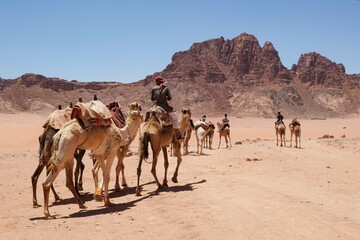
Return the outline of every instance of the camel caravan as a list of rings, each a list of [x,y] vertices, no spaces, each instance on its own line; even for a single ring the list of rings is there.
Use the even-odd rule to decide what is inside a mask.
[[[38,164],[31,178],[33,193],[33,208],[40,207],[36,197],[38,179],[42,171],[46,167],[46,178],[42,185],[44,198],[44,212],[45,218],[54,218],[49,211],[49,196],[51,188],[55,201],[60,201],[60,196],[56,193],[53,184],[59,173],[65,169],[67,187],[72,193],[80,209],[85,209],[86,205],[81,199],[80,193],[83,189],[82,180],[85,165],[82,160],[87,150],[92,160],[92,169],[94,185],[94,200],[103,201],[106,208],[112,205],[109,196],[109,190],[110,174],[114,159],[117,157],[118,161],[115,169],[116,177],[114,189],[119,192],[121,187],[127,187],[124,171],[124,158],[129,155],[129,146],[139,134],[137,176],[137,183],[135,192],[136,196],[141,196],[140,181],[143,161],[149,160],[149,145],[152,151],[151,170],[157,186],[157,190],[168,187],[167,175],[169,166],[168,151],[171,146],[170,155],[176,157],[176,165],[174,173],[171,179],[173,183],[178,183],[178,175],[183,156],[189,155],[189,141],[193,131],[196,138],[196,155],[204,155],[203,148],[213,150],[212,144],[215,133],[215,125],[210,121],[206,122],[206,115],[194,123],[190,109],[183,106],[176,122],[180,128],[174,129],[174,119],[161,106],[154,106],[149,109],[144,120],[140,104],[132,101],[128,106],[128,112],[122,110],[116,101],[105,106],[95,95],[94,100],[84,103],[80,97],[79,102],[74,105],[70,101],[70,106],[64,109],[59,105],[58,109],[51,113],[43,125],[44,131],[39,137],[39,159]],[[226,114],[224,119],[216,124],[218,128],[219,138],[218,149],[220,148],[222,139],[224,136],[227,150],[232,148],[229,121]],[[295,118],[289,126],[291,134],[290,147],[292,146],[292,136],[295,136],[295,148],[301,148],[301,130],[299,121]],[[280,146],[285,146],[285,125],[282,121],[275,124],[277,140],[277,147],[280,139]],[[158,159],[161,151],[163,152],[164,164],[164,175],[161,183],[159,180],[156,170]],[[101,181],[99,181],[99,174],[100,168],[102,173]],[[74,158],[76,162],[76,167],[74,172]],[[120,185],[120,172],[122,176]]]

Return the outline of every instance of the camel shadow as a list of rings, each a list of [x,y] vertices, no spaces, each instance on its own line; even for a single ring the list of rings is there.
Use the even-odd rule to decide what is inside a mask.
[[[122,212],[130,209],[134,207],[139,202],[151,197],[159,195],[163,192],[172,192],[193,191],[194,189],[193,185],[204,183],[207,181],[204,179],[197,182],[190,183],[180,186],[175,186],[158,189],[155,191],[150,193],[145,196],[140,196],[140,198],[124,203],[114,204],[109,207],[100,207],[96,209],[92,209],[90,210],[86,209],[82,209],[77,212],[64,217],[58,218],[59,214],[52,215],[57,218],[56,219],[77,218],[107,214],[112,213]],[[112,198],[129,194],[135,194],[136,187],[132,187],[130,188],[125,188],[121,191],[117,192],[113,190],[108,194]],[[67,198],[69,199],[62,200],[58,202],[53,203],[53,205],[61,205],[73,203],[76,204],[75,199],[73,198]],[[82,200],[86,199],[93,200],[93,194],[87,193],[83,195]],[[30,221],[37,220],[42,220],[46,218],[42,217],[36,217],[34,218],[30,218]],[[141,188],[146,185],[152,184],[156,183],[153,181],[141,185]]]
[[[189,191],[193,191],[194,188],[193,185],[200,184],[206,182],[206,180],[205,179],[200,181],[186,184],[181,186],[175,186],[163,188],[159,190],[159,189],[146,195],[147,196],[140,196],[140,198],[135,200],[124,203],[116,204],[106,208],[102,207],[98,209],[86,210],[81,210],[78,212],[71,214],[67,216],[61,218],[78,218],[91,216],[105,214],[122,212],[126,210],[128,210],[136,206],[136,202],[137,203],[151,197],[159,195],[162,192],[176,192]],[[136,186],[128,189],[127,193],[135,193]],[[116,196],[120,196],[118,195],[122,192],[112,192],[111,195]],[[156,182],[150,182],[140,185],[142,186],[150,184],[154,184]]]

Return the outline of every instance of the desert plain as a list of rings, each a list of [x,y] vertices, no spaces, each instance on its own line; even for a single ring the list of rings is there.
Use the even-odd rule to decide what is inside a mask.
[[[2,217],[0,221],[0,239],[197,239],[201,240],[222,239],[278,239],[305,240],[334,239],[355,240],[360,239],[360,116],[332,119],[300,119],[302,129],[301,148],[290,147],[290,131],[286,130],[286,147],[277,146],[273,119],[241,118],[230,117],[232,146],[226,149],[224,138],[218,150],[219,137],[216,131],[213,141],[212,149],[204,149],[204,155],[197,156],[194,132],[189,145],[190,154],[182,157],[177,184],[169,182],[169,187],[159,192],[150,171],[151,164],[143,163],[141,180],[142,188],[142,196],[135,196],[138,141],[134,141],[130,148],[133,155],[125,158],[125,174],[129,186],[120,192],[114,192],[115,161],[113,167],[110,184],[110,198],[114,205],[108,208],[93,200],[94,187],[89,156],[85,156],[84,190],[81,195],[87,206],[85,210],[79,209],[71,193],[65,186],[65,174],[63,170],[55,181],[55,187],[62,200],[56,203],[51,193],[49,211],[57,218],[45,220],[42,207],[32,208],[32,190],[30,178],[38,163],[38,137],[43,130],[42,125],[48,115],[42,114],[19,113],[15,114],[0,114],[0,197]],[[42,183],[46,177],[43,171],[38,183],[37,196],[39,204],[43,205]],[[177,161],[171,156],[168,176],[170,180]],[[157,168],[161,182],[163,174],[163,159],[161,155]],[[210,117],[211,122],[218,122],[222,117]],[[333,136],[333,138],[321,138],[325,135]],[[290,123],[290,119],[285,119],[286,126]]]

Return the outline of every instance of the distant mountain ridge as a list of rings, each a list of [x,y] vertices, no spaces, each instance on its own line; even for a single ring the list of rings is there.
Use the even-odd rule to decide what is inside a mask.
[[[34,112],[49,111],[60,104],[67,105],[69,101],[76,102],[80,96],[87,102],[95,94],[105,103],[116,101],[124,105],[134,100],[140,102],[146,109],[151,106],[149,95],[153,82],[153,75],[161,73],[167,81],[167,85],[171,88],[173,99],[171,103],[178,111],[184,106],[190,107],[195,114],[222,115],[227,112],[230,116],[249,117],[274,117],[279,110],[288,117],[336,117],[348,115],[360,115],[360,74],[346,74],[344,65],[333,62],[325,57],[315,52],[306,53],[301,55],[297,64],[293,65],[291,69],[284,67],[277,52],[272,43],[268,41],[261,48],[256,37],[250,34],[244,33],[231,40],[226,40],[222,37],[193,44],[189,50],[175,53],[170,64],[163,71],[147,76],[143,79],[133,83],[125,84],[114,82],[90,82],[86,83],[46,77],[38,74],[26,74],[18,78],[10,80],[0,79],[0,112],[8,112],[27,111]]]

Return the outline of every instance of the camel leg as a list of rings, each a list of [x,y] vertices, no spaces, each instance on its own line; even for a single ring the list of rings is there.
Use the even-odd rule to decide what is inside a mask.
[[[137,170],[137,183],[136,192],[136,196],[141,196],[141,192],[139,182],[140,184],[141,169],[143,158],[142,154],[139,154],[140,156],[138,165]]]
[[[199,151],[200,145],[199,147],[200,143],[199,145],[199,139],[197,135],[197,131],[195,131],[196,136],[197,150],[196,152],[198,156],[199,155]]]
[[[278,134],[276,134],[276,146],[278,146]]]
[[[299,148],[301,148],[301,141],[300,134],[299,132],[298,138],[299,144]]]
[[[49,172],[43,184],[44,202],[44,212],[45,218],[56,218],[52,216],[51,215],[48,208],[49,204],[49,194],[51,185],[58,175],[61,169],[62,168],[57,168],[57,171],[55,172]]]
[[[104,189],[104,205],[105,207],[109,207],[112,204],[109,199],[108,192],[108,188],[110,180],[110,175],[112,164],[114,160],[115,156],[115,153],[111,153],[111,154],[107,156],[106,162],[105,163],[103,158],[99,158],[98,161],[103,172],[103,180],[102,189]]]
[[[205,139],[203,139],[201,140],[200,151],[200,155],[203,155],[203,150],[205,143]]]
[[[167,148],[166,147],[162,147],[163,154],[164,158],[164,172],[163,185],[161,186],[165,187],[168,187],[167,174],[169,164],[167,152]],[[172,148],[171,152],[172,150],[176,151],[177,148],[176,147],[174,143],[171,144]],[[173,146],[175,146],[175,150],[173,147]],[[175,154],[177,154],[176,152]]]
[[[116,174],[115,187],[115,191],[119,192],[121,190],[119,182],[119,177],[121,171],[122,177],[122,184],[120,184],[124,187],[126,187],[128,186],[124,175],[124,169],[125,167],[123,163],[125,155],[127,151],[129,146],[128,145],[124,147],[117,151],[117,155],[118,161],[116,168]]]
[[[292,147],[292,142],[293,132],[291,132],[290,135],[290,147]],[[295,141],[296,141],[296,140],[295,139]]]
[[[230,134],[228,135],[230,146],[231,147],[232,147]]]
[[[220,149],[221,141],[221,134],[219,137],[219,142],[218,149]]]
[[[228,148],[228,140],[227,136],[225,136],[226,148]]]
[[[57,201],[61,200],[61,199],[58,194],[57,194],[55,189],[53,185],[52,183],[50,187],[55,199],[55,201]],[[46,174],[48,175],[50,171],[50,170],[47,166],[46,168]]]
[[[84,155],[86,151],[81,149],[77,149],[74,155],[74,156],[76,160],[76,167],[74,175],[75,179],[75,188],[78,194],[79,195],[81,194],[78,192],[83,190],[83,181],[82,183],[83,174],[85,167],[85,166],[82,161]],[[79,178],[79,174],[80,172],[80,176]]]
[[[285,133],[284,131],[283,138],[283,143],[285,147],[286,145]]]
[[[159,181],[157,177],[156,171],[156,167],[159,153],[161,148],[157,149],[159,150],[155,149],[151,149],[153,150],[153,160],[152,165],[151,172],[154,178],[159,189],[163,187],[162,186]]]
[[[101,202],[102,200],[102,188],[100,186],[98,178],[98,172],[100,168],[100,165],[98,161],[95,161],[95,162],[92,169],[93,178],[95,187],[95,191],[94,196],[95,201]]]
[[[179,146],[175,148],[175,155],[177,158],[177,165],[174,172],[172,179],[172,180],[174,183],[178,183],[178,178],[177,180],[178,172],[179,168],[182,161],[182,159],[180,153],[180,146]]]
[[[42,206],[38,204],[36,195],[37,183],[39,177],[41,173],[44,168],[44,165],[40,163],[39,164],[36,169],[31,178],[32,183],[33,195],[33,207],[36,208]]]
[[[80,209],[85,209],[86,207],[86,205],[81,200],[77,192],[76,192],[74,184],[72,175],[73,173],[73,167],[74,163],[73,162],[73,158],[72,161],[67,162],[65,166],[66,178],[66,184],[67,188],[71,191],[76,201],[79,206]]]
[[[185,139],[182,145],[183,147],[183,155],[186,155],[187,154],[186,149],[186,139]]]

